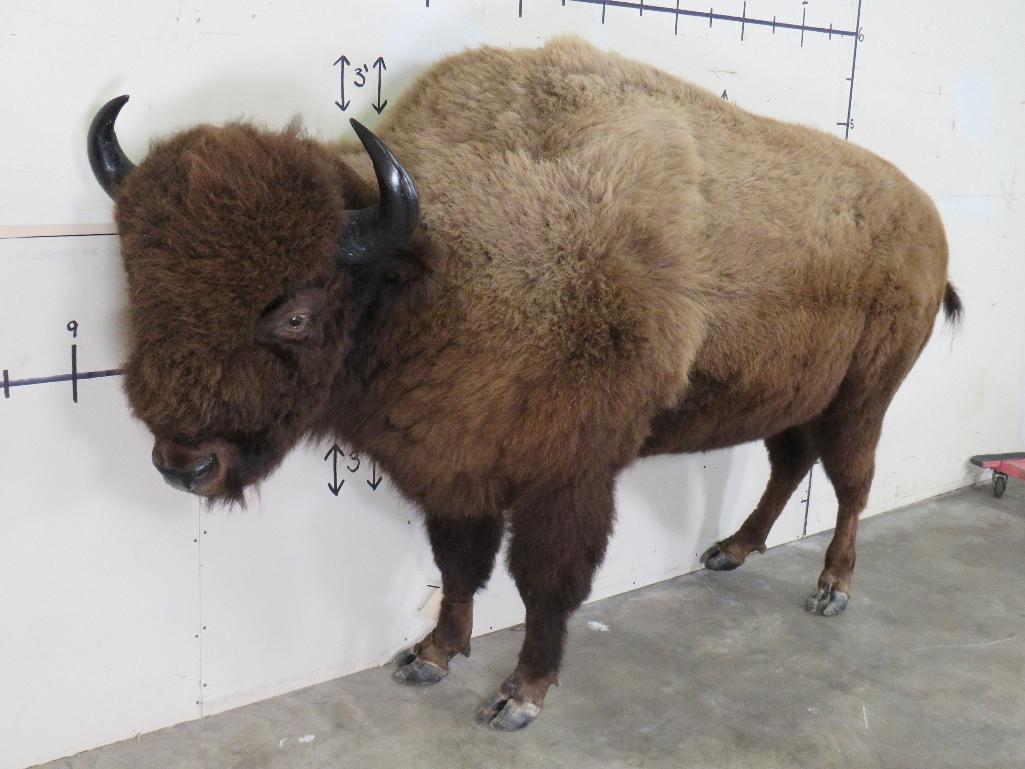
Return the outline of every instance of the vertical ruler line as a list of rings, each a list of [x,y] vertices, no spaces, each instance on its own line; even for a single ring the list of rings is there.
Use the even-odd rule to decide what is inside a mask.
[[[854,43],[851,72],[849,80],[849,93],[847,115],[845,127],[845,140],[849,138],[855,78],[856,61],[857,57],[859,39],[861,35],[860,15],[861,9],[861,0],[858,0],[857,12],[854,33]]]
[[[77,359],[77,344],[72,344],[71,351],[71,377],[73,401],[74,403],[78,403],[78,382]]]
[[[807,481],[806,495],[804,500],[804,519],[802,533],[802,537],[807,535],[812,484],[812,477],[814,468],[814,464],[809,470]]]
[[[195,636],[198,642],[197,647],[197,670],[198,676],[196,702],[198,706],[200,719],[205,714],[204,673],[204,659],[205,625],[203,595],[203,576],[202,541],[204,533],[202,526],[203,507],[197,504],[196,527],[196,534],[195,539],[196,547],[197,587],[197,624]]]

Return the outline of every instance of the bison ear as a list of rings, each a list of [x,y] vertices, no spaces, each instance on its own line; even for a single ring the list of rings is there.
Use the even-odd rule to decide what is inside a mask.
[[[347,212],[347,224],[341,236],[337,257],[339,263],[346,266],[365,265],[392,254],[399,249],[412,237],[419,223],[419,198],[414,182],[407,171],[382,141],[358,121],[351,119],[351,123],[372,161],[379,189],[379,205]]]
[[[116,188],[135,167],[122,150],[114,129],[114,124],[120,111],[129,98],[126,94],[109,101],[101,107],[92,120],[87,134],[87,152],[90,165],[96,179],[109,196],[113,199]]]

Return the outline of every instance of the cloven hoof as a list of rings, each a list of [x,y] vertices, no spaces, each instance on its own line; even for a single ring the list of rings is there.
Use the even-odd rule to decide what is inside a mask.
[[[721,549],[722,543],[717,543],[711,547],[701,556],[700,561],[706,569],[717,571],[728,571],[733,570],[742,565],[735,558]]]
[[[500,731],[518,731],[529,725],[541,713],[541,706],[530,702],[519,702],[500,691],[484,702],[478,710],[477,719],[478,723],[487,725],[491,728]]]
[[[558,685],[558,675],[553,673],[539,679],[525,680],[515,673],[504,680],[498,691],[481,705],[477,714],[477,722],[499,731],[517,731],[523,729],[536,719],[542,709],[542,705],[550,685]]]
[[[848,594],[837,589],[832,585],[825,587],[821,587],[807,597],[805,607],[808,612],[827,617],[838,615],[844,611],[848,602]]]
[[[411,649],[407,649],[397,655],[394,660],[397,669],[393,671],[392,678],[397,682],[408,685],[419,686],[424,686],[437,683],[447,676],[448,670],[432,662],[420,658]]]

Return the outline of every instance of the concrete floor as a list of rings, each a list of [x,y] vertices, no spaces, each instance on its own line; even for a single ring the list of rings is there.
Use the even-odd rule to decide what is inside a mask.
[[[859,538],[859,560],[851,603],[845,615],[829,619],[807,615],[801,607],[819,572],[828,533],[777,548],[730,573],[697,573],[583,607],[573,620],[562,686],[550,692],[543,715],[525,733],[503,734],[473,725],[475,709],[512,666],[523,633],[506,630],[475,641],[472,659],[457,658],[451,677],[431,689],[412,689],[393,684],[386,669],[375,669],[48,764],[52,769],[246,769],[536,767],[630,767],[914,769],[1019,769],[1025,762],[1025,485],[1012,482],[1002,500],[993,499],[990,487],[976,487],[864,521]],[[587,623],[607,624],[607,633]]]

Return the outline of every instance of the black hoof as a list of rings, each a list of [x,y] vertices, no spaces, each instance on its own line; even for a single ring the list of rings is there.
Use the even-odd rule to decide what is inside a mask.
[[[848,602],[848,595],[841,591],[837,590],[831,585],[826,588],[819,588],[806,599],[805,607],[808,612],[826,617],[838,615],[844,611]]]
[[[702,555],[700,560],[704,567],[711,570],[720,571],[729,571],[738,568],[741,564],[732,556],[721,550],[721,543],[718,543],[710,548]]]
[[[524,728],[537,718],[541,710],[541,706],[528,702],[518,702],[499,691],[479,707],[476,719],[478,723],[487,725],[491,728],[500,731],[517,731]]]
[[[435,663],[419,658],[409,649],[398,654],[394,659],[397,669],[393,671],[392,678],[397,682],[408,685],[419,686],[424,686],[437,683],[447,676],[448,671]]]

